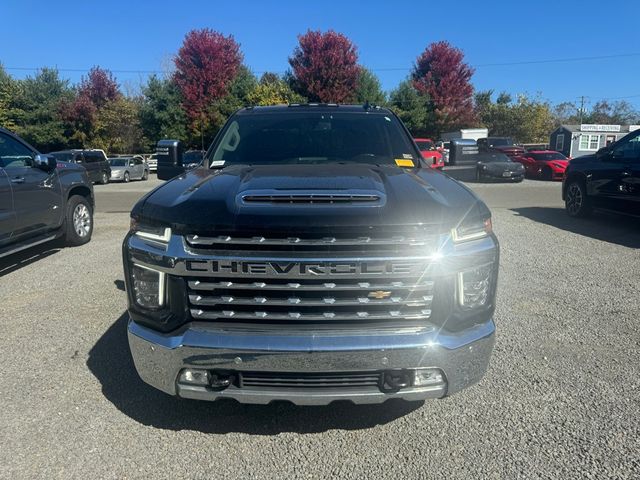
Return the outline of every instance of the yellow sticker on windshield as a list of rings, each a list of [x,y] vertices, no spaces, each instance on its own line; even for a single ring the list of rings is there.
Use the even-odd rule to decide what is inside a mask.
[[[396,158],[395,161],[396,165],[402,167],[413,167],[415,166],[413,160],[409,159],[400,159]]]

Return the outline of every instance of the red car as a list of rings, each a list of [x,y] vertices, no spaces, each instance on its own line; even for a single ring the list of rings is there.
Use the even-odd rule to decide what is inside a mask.
[[[513,158],[513,160],[522,163],[525,168],[526,175],[533,178],[537,178],[545,180],[562,180],[563,177],[570,160],[559,152],[547,150],[531,150]]]
[[[420,151],[423,157],[427,162],[431,168],[438,169],[443,169],[445,165],[442,153],[438,151],[433,141],[429,139],[425,138],[413,138]]]

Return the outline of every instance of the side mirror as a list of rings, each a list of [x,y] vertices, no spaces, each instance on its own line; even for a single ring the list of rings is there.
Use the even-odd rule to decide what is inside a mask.
[[[157,144],[157,178],[163,180],[168,180],[177,176],[185,172],[185,168],[183,164],[183,146],[181,142],[177,140],[160,140]]]
[[[613,150],[609,147],[601,147],[596,153],[596,158],[597,158],[603,161],[609,161],[614,159],[614,157]]]
[[[57,161],[54,156],[50,155],[37,154],[34,158],[33,163],[33,167],[40,169],[47,172],[53,171],[57,166]]]

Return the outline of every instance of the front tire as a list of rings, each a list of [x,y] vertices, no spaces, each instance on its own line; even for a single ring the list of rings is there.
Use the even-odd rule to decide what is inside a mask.
[[[476,169],[476,181],[478,182],[482,182],[483,178],[482,174],[481,173],[480,169]]]
[[[82,245],[90,241],[93,229],[93,213],[90,202],[83,196],[75,195],[68,200],[64,226],[64,243],[69,246],[77,246]]]
[[[103,172],[99,183],[104,185],[108,183],[109,182],[109,178],[106,172]]]
[[[124,182],[127,183],[130,181],[130,176],[129,172],[125,172],[123,178]]]
[[[145,170],[143,174],[142,180],[144,181],[148,180],[149,176],[149,171]]]
[[[584,183],[578,180],[572,180],[567,186],[565,197],[565,208],[568,215],[575,218],[583,218],[589,216],[592,212],[592,207],[591,202],[587,195]]]

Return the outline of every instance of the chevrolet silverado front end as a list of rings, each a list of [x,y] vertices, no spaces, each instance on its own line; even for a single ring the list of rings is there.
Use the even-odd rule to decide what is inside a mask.
[[[133,209],[131,230],[124,240],[123,253],[130,316],[128,338],[136,369],[145,382],[169,394],[187,398],[209,400],[225,397],[248,403],[266,404],[277,399],[304,405],[322,405],[337,400],[376,404],[395,397],[416,400],[448,396],[480,380],[487,368],[494,341],[494,312],[499,254],[498,243],[492,231],[490,212],[467,188],[443,174],[426,167],[402,123],[389,110],[356,106],[293,106],[246,109],[234,114],[212,145],[203,166],[178,177],[148,194]]]

